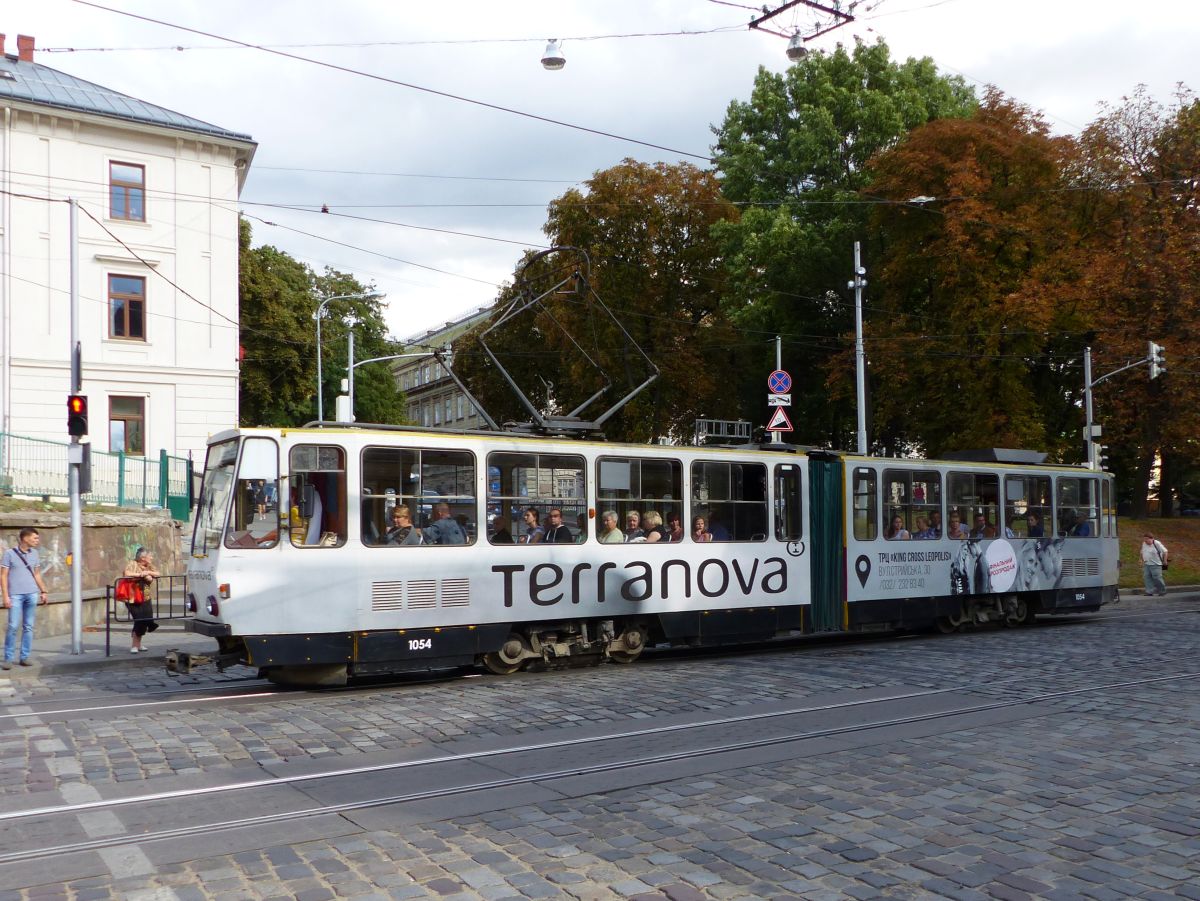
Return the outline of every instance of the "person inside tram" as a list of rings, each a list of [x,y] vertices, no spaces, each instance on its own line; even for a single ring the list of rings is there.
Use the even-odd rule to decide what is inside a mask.
[[[415,528],[412,522],[410,508],[405,505],[398,505],[392,509],[392,525],[388,530],[385,536],[384,543],[393,546],[418,545],[422,543],[421,531]]]
[[[911,536],[908,530],[904,528],[902,516],[897,513],[892,516],[888,527],[885,533],[886,540],[908,540]]]
[[[647,543],[670,542],[670,537],[663,525],[661,515],[656,511],[646,511],[643,521],[647,527],[645,535]]]
[[[492,529],[493,529],[490,540],[494,544],[512,544],[514,540],[509,528],[509,523],[507,518],[503,516],[498,516],[493,520]]]
[[[727,542],[732,540],[731,534],[721,521],[720,511],[715,509],[710,509],[707,524],[707,529],[711,537],[710,541],[719,542]]]
[[[996,537],[996,531],[995,527],[988,523],[984,512],[977,512],[974,517],[974,526],[969,535],[971,539],[988,539]]]
[[[929,524],[929,518],[924,515],[918,515],[915,520],[915,529],[912,537],[916,540],[926,540],[938,537],[934,533]]]
[[[691,539],[696,542],[709,542],[713,541],[713,537],[706,527],[706,519],[702,516],[695,516],[692,523]]]
[[[626,514],[626,540],[631,542],[640,538],[644,538],[645,534],[641,526],[641,517],[639,511],[635,510],[629,510]]]
[[[535,507],[528,507],[523,512],[522,516],[525,527],[525,532],[521,539],[520,543],[527,544],[541,543],[544,539],[545,535],[545,531],[540,525],[540,515]]]
[[[543,541],[547,543],[574,543],[574,539],[569,528],[564,524],[561,509],[555,506],[549,510],[547,515],[548,521],[545,529]]]
[[[1069,534],[1074,537],[1089,537],[1091,534],[1091,525],[1089,520],[1085,517],[1081,517],[1078,511],[1075,511],[1075,523]]]
[[[577,522],[576,543],[585,543],[587,536],[588,513],[582,512],[577,515]]]
[[[937,539],[941,537],[942,533],[942,519],[940,510],[933,510],[930,515],[930,522],[929,529],[933,533],[930,537]]]
[[[680,513],[673,511],[667,515],[667,530],[670,542],[678,542],[683,540],[685,534],[682,526]]]
[[[949,520],[946,532],[946,538],[964,540],[970,537],[968,531],[961,521],[961,513],[957,510],[951,510],[949,516]]]
[[[1027,521],[1027,533],[1029,538],[1040,538],[1044,537],[1044,528],[1040,514],[1037,511],[1029,510],[1026,517]]]
[[[618,516],[615,510],[605,510],[602,515],[602,529],[599,536],[599,541],[603,543],[621,543],[625,542],[625,536],[618,526]]]
[[[449,504],[445,502],[439,502],[433,508],[433,521],[422,533],[424,543],[434,545],[465,545],[467,541],[466,534],[461,526],[451,515]]]

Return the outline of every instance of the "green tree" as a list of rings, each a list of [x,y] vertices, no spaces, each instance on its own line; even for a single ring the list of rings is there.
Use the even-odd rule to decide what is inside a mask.
[[[976,106],[974,94],[960,79],[939,74],[930,59],[893,61],[883,41],[812,54],[780,75],[760,69],[748,102],[733,101],[717,134],[715,156],[726,198],[744,207],[740,219],[715,228],[730,272],[727,309],[738,327],[762,343],[740,386],[745,409],[767,414],[761,400],[763,381],[774,365],[770,338],[779,333],[785,340],[785,364],[805,375],[795,380],[792,395],[798,441],[844,446],[854,433],[853,382],[853,365],[846,366],[846,334],[853,331],[853,306],[839,293],[850,275],[854,240],[865,242],[865,263],[870,267],[876,250],[867,228],[869,209],[860,192],[870,184],[869,159],[898,142],[911,129],[931,119],[968,116]]]
[[[316,418],[316,336],[313,316],[322,298],[338,295],[366,293],[372,290],[350,275],[328,268],[318,276],[306,265],[272,246],[251,247],[251,225],[242,219],[239,236],[239,293],[242,357],[240,380],[240,423],[246,426],[298,426]],[[348,348],[346,334],[351,317],[355,320],[356,360],[398,353],[399,344],[387,338],[380,299],[338,301],[330,305],[322,324],[325,415],[332,420],[335,399],[346,372]],[[406,404],[386,364],[378,363],[356,369],[356,414],[361,422],[402,423]]]
[[[570,275],[581,259],[572,253],[543,257],[525,272],[534,296],[561,283],[560,289],[535,309],[489,337],[489,344],[536,406],[568,412],[605,386],[592,361],[612,378],[612,386],[583,417],[593,417],[641,383],[649,371],[629,341],[637,344],[660,370],[660,377],[603,427],[609,438],[641,442],[661,436],[690,436],[696,417],[728,417],[735,410],[729,374],[735,370],[735,336],[720,305],[725,279],[717,245],[710,234],[713,224],[736,218],[737,210],[723,199],[715,175],[688,164],[646,164],[628,160],[593,175],[583,191],[572,189],[551,203],[545,230],[554,245],[583,249],[590,261],[590,285],[629,335],[628,339]],[[469,386],[496,418],[529,418],[514,402],[511,391],[479,353],[473,340],[456,344],[456,370],[467,374]],[[518,294],[507,287],[497,301],[498,309],[507,307]]]

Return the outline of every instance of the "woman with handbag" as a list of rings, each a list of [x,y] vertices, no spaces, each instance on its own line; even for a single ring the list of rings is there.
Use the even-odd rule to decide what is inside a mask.
[[[153,605],[147,598],[147,590],[161,574],[155,570],[151,552],[142,546],[136,549],[134,557],[125,568],[121,582],[118,586],[118,599],[126,600],[133,619],[132,637],[130,653],[146,652],[141,640],[146,633],[156,631],[159,625],[153,620]],[[128,598],[122,598],[121,594],[127,594]]]

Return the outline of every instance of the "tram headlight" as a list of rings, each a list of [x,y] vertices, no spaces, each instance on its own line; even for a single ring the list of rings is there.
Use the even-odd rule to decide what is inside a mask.
[[[194,594],[189,592],[187,596],[186,608],[188,613],[196,613],[198,608],[197,600]]]
[[[219,605],[216,597],[209,595],[206,600],[206,612],[208,615],[215,616],[219,615]]]

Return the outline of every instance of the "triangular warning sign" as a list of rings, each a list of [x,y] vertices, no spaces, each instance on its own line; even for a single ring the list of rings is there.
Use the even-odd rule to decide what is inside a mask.
[[[783,407],[776,407],[773,415],[766,427],[767,430],[779,432],[789,432],[793,431],[792,425]]]

